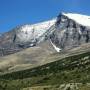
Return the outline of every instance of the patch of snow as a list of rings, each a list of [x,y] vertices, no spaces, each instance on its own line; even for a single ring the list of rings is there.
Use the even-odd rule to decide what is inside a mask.
[[[32,40],[34,40],[38,38],[44,34],[51,26],[55,24],[56,20],[56,18],[48,21],[47,21],[36,24],[30,25],[25,25],[20,28],[20,33],[17,33],[17,35],[20,40],[20,41],[24,42],[22,41],[26,42]]]
[[[52,43],[51,38],[50,41],[52,45],[57,52],[60,52],[62,50],[56,46],[56,45]]]
[[[81,30],[79,28],[79,34],[82,34]]]
[[[62,13],[62,14],[75,21],[80,24],[85,26],[89,26],[90,28],[90,16],[78,14],[72,13]]]

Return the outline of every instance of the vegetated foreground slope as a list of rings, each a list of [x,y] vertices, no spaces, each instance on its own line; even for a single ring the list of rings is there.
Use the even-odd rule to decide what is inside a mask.
[[[37,89],[38,87],[31,90],[39,90],[40,88],[44,87],[48,89],[46,90],[78,90],[74,88],[75,89],[64,89],[65,87],[67,88],[70,82],[72,87],[74,85],[78,86],[78,88],[81,88],[83,83],[85,85],[87,85],[84,87],[82,87],[87,89],[78,89],[81,90],[89,90],[88,88],[90,87],[89,82],[90,84],[90,52],[86,52],[81,54],[80,54],[67,57],[54,62],[48,63],[48,64],[37,67],[30,69],[14,72],[1,75],[0,76],[0,86],[1,90],[22,90],[23,88],[27,88],[24,90],[29,90],[28,88],[32,87],[41,86],[43,86],[38,89]],[[65,83],[65,86],[61,89],[60,89],[62,85],[64,85]],[[46,89],[42,89],[40,90],[44,90]],[[51,89],[52,88],[54,89]],[[56,88],[58,89],[55,89]]]

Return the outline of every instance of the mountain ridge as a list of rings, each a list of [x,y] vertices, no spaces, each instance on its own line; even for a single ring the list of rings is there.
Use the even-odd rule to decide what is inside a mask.
[[[88,17],[90,16],[88,16],[77,14],[68,13],[66,14],[67,13],[62,13],[58,15],[57,18],[55,18],[51,20],[43,22],[36,24],[30,25],[26,25],[14,28],[14,29],[9,32],[5,33],[4,34],[0,36],[0,56],[2,56],[12,54],[22,50],[26,48],[28,48],[33,47],[38,45],[39,47],[39,44],[48,41],[46,40],[50,41],[50,42],[56,51],[56,52],[60,52],[60,51],[65,49],[68,50],[66,49],[71,49],[77,47],[82,44],[90,42],[90,27],[83,25],[79,23],[75,19],[77,19],[78,15],[81,19],[81,17],[86,17],[82,19],[84,19]],[[74,17],[76,18],[72,19]]]

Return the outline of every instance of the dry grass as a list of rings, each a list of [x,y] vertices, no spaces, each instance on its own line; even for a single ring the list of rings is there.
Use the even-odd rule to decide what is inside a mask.
[[[36,47],[29,48],[17,53],[9,55],[4,57],[0,57],[0,71],[3,72],[1,71],[5,72],[3,71],[8,72],[13,71],[26,69],[39,66],[44,64],[59,60],[63,58],[77,54],[84,53],[82,52],[90,51],[90,42],[89,44],[85,44],[81,46],[71,50],[65,51],[58,53],[52,53],[51,51],[44,48],[40,46]]]

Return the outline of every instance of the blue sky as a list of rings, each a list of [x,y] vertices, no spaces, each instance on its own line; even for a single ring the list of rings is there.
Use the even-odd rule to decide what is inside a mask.
[[[0,0],[0,32],[5,32],[10,30],[18,25],[29,24],[31,24],[47,20],[52,19],[52,18],[57,16],[60,12],[70,12],[79,13],[83,14],[90,15],[90,0]]]

